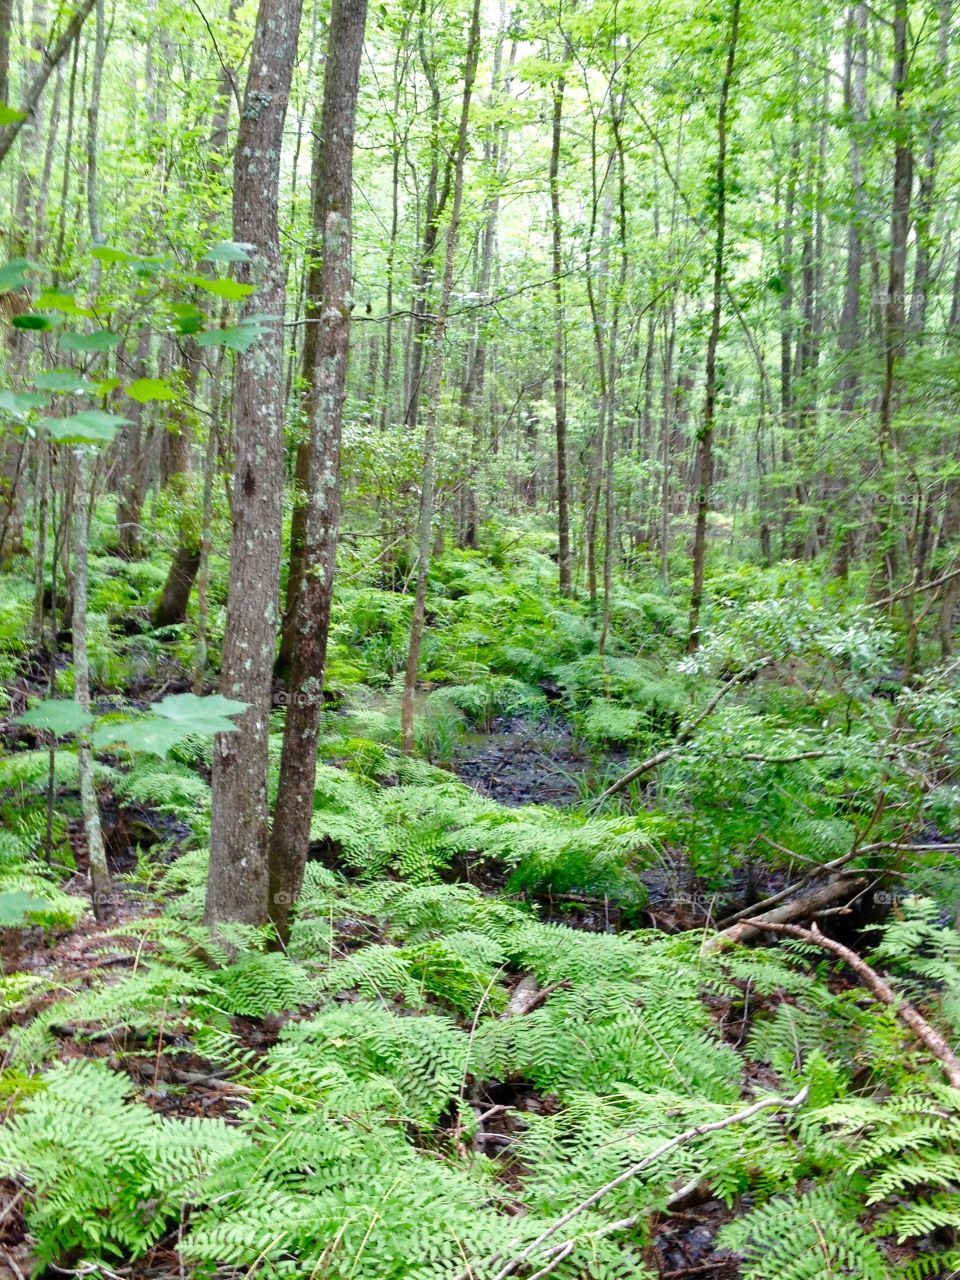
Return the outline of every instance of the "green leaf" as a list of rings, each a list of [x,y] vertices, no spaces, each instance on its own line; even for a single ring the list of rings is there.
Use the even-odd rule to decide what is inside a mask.
[[[99,726],[94,732],[93,739],[95,747],[124,746],[133,751],[145,752],[163,757],[184,738],[236,731],[238,727],[228,718],[245,710],[248,704],[228,699],[219,694],[202,697],[189,693],[168,696],[152,706],[150,715],[124,723],[115,722]]]
[[[52,289],[45,289],[39,295],[36,302],[37,308],[59,311],[69,315],[88,317],[93,315],[92,310],[78,305],[73,295]]]
[[[176,394],[173,388],[163,379],[141,378],[128,385],[125,389],[127,395],[141,404],[155,401],[167,401],[175,399]]]
[[[11,323],[15,329],[27,331],[45,331],[53,328],[61,322],[61,317],[55,314],[39,313],[26,313],[12,316]]]
[[[17,418],[22,418],[34,410],[45,407],[47,398],[37,393],[18,393],[10,391],[0,391],[0,411],[8,413]]]
[[[99,330],[89,334],[81,334],[69,332],[62,334],[60,338],[60,344],[64,349],[82,352],[106,352],[120,345],[122,337],[107,330]]]
[[[27,119],[27,114],[12,107],[4,103],[0,102],[0,126],[7,126],[21,121]]]
[[[219,694],[200,696],[190,693],[167,695],[163,700],[152,707],[152,712],[179,725],[185,735],[201,734],[207,735],[238,730],[236,726],[228,717],[240,714],[247,709],[249,704],[227,698]]]
[[[240,324],[219,329],[202,331],[196,335],[196,343],[201,346],[224,346],[239,352],[246,352],[250,346],[266,334],[267,329],[257,324]]]
[[[40,267],[27,258],[17,258],[0,267],[0,293],[15,289],[25,284],[30,273],[40,271]]]
[[[0,893],[0,927],[5,928],[25,927],[31,923],[30,916],[44,913],[50,911],[50,903],[20,890]]]
[[[203,330],[204,318],[200,313],[194,316],[186,316],[179,318],[175,321],[176,328],[178,333],[185,336],[195,335]]]
[[[47,699],[15,718],[13,722],[29,727],[51,731],[59,737],[79,732],[92,722],[93,717],[74,700],[62,699]]]
[[[185,277],[186,280],[209,293],[228,300],[240,300],[249,296],[255,292],[255,285],[245,284],[228,277],[208,277],[201,275],[190,275]]]
[[[120,426],[129,424],[131,420],[120,415],[107,413],[101,410],[92,409],[82,411],[65,418],[41,418],[40,426],[48,431],[52,439],[62,443],[81,444],[98,444],[111,442]]]
[[[246,242],[224,241],[209,250],[201,260],[215,262],[249,262],[251,253],[256,249],[254,245]]]
[[[131,256],[131,263],[136,274],[142,277],[150,277],[158,275],[165,271],[170,270],[173,265],[172,260],[168,257],[157,255],[138,257]]]
[[[203,329],[205,314],[192,304],[176,303],[171,305],[171,310],[174,317],[174,322],[178,332],[185,335],[195,334]]]
[[[37,374],[31,379],[34,385],[48,391],[64,394],[75,394],[88,392],[94,390],[94,383],[88,379],[67,369],[54,369]]]
[[[92,256],[96,259],[105,264],[127,263],[133,260],[133,256],[123,249],[104,245],[95,247],[91,252]]]
[[[175,724],[154,715],[123,723],[115,722],[98,726],[93,733],[93,746],[98,749],[122,747],[163,757],[187,735]]]

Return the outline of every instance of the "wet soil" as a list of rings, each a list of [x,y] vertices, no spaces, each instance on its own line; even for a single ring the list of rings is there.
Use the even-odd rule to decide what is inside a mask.
[[[585,751],[576,741],[569,724],[557,719],[534,721],[517,717],[503,716],[495,718],[488,732],[473,732],[465,736],[458,748],[453,763],[454,773],[480,793],[507,806],[534,804],[561,806],[577,804],[596,791],[596,782],[601,772],[627,758],[622,751],[607,752],[602,755]]]

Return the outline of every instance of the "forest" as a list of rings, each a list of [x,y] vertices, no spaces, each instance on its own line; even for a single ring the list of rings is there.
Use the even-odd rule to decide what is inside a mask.
[[[25,0],[0,0],[0,1280],[946,1280],[960,1273],[960,19],[948,0]]]

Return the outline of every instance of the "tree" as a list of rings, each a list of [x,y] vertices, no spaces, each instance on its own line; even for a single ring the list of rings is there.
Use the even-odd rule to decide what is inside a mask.
[[[717,121],[717,154],[714,199],[715,230],[712,297],[709,334],[707,345],[703,417],[698,431],[696,515],[693,552],[693,575],[688,632],[688,651],[694,653],[700,645],[700,616],[702,603],[706,549],[706,530],[713,475],[713,442],[717,388],[716,361],[719,342],[726,269],[727,162],[727,126],[730,95],[734,77],[740,17],[740,0],[731,0],[726,63],[721,85]]]
[[[560,202],[560,164],[565,76],[562,70],[553,85],[551,143],[549,177],[551,220],[551,259],[554,318],[553,361],[554,414],[555,424],[559,586],[561,594],[569,595],[572,589],[572,577],[567,470],[567,433],[565,367],[565,331],[563,289],[562,226]]]
[[[412,753],[414,742],[414,699],[425,620],[427,585],[431,555],[433,526],[437,429],[439,420],[444,358],[444,342],[452,297],[454,270],[462,207],[465,163],[470,105],[479,54],[480,38],[480,2],[474,0],[467,44],[460,118],[456,148],[451,215],[447,233],[443,275],[436,319],[433,327],[428,388],[428,404],[423,451],[423,463],[417,531],[417,554],[416,581],[401,708],[401,734],[403,752]]]
[[[303,357],[310,431],[306,472],[306,515],[299,587],[293,606],[293,637],[279,786],[270,849],[270,912],[281,940],[287,937],[290,906],[299,893],[309,844],[319,728],[323,703],[323,683],[335,569],[340,503],[340,447],[352,304],[352,193],[354,133],[360,62],[366,18],[367,0],[332,0],[322,106],[314,143],[312,244],[307,289],[306,319],[308,324]]]
[[[240,267],[242,281],[256,283],[256,312],[271,317],[258,342],[238,356],[234,388],[234,485],[229,598],[221,671],[221,689],[228,697],[246,703],[238,734],[219,734],[214,747],[211,847],[205,918],[210,926],[229,921],[264,924],[268,913],[268,844],[267,753],[273,662],[278,620],[278,582],[281,547],[282,367],[285,285],[279,248],[278,205],[283,131],[300,28],[301,0],[260,0],[234,156],[233,235],[237,244],[250,245],[250,260]]]

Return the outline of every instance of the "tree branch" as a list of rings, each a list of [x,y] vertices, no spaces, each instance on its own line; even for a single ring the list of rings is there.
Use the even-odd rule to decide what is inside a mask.
[[[492,1280],[505,1280],[539,1251],[544,1244],[576,1218],[593,1207],[608,1194],[632,1179],[676,1148],[687,1144],[700,1136],[727,1128],[744,1121],[765,1110],[794,1110],[800,1107],[808,1096],[809,1087],[805,1086],[791,1100],[772,1097],[761,1099],[740,1111],[716,1121],[694,1126],[666,1141],[564,1214],[520,1252],[505,1261]],[[542,1276],[555,1268],[575,1248],[576,1240],[575,1236],[551,1248],[546,1266],[535,1274]],[[611,1225],[625,1227],[635,1224],[638,1215]],[[464,1275],[457,1280],[467,1280]]]
[[[773,923],[759,919],[745,922],[757,925],[760,930],[770,930],[787,935],[829,951],[847,964],[879,1002],[892,1009],[899,1020],[905,1024],[940,1063],[945,1076],[952,1087],[960,1090],[960,1060],[944,1038],[919,1012],[913,1004],[897,993],[883,977],[856,953],[841,943],[824,935],[814,922],[808,930],[797,925]]]
[[[671,758],[684,745],[691,739],[698,728],[713,712],[724,697],[773,661],[772,657],[766,656],[740,671],[718,690],[698,716],[679,731],[671,745],[636,765],[602,792],[593,803],[593,808],[599,808],[605,801],[621,791],[632,782]]]
[[[0,130],[0,164],[2,164],[23,126],[33,113],[50,76],[78,36],[87,17],[94,7],[95,0],[83,0],[52,50],[44,52],[39,68],[27,91],[20,109],[24,114],[24,118]]]

